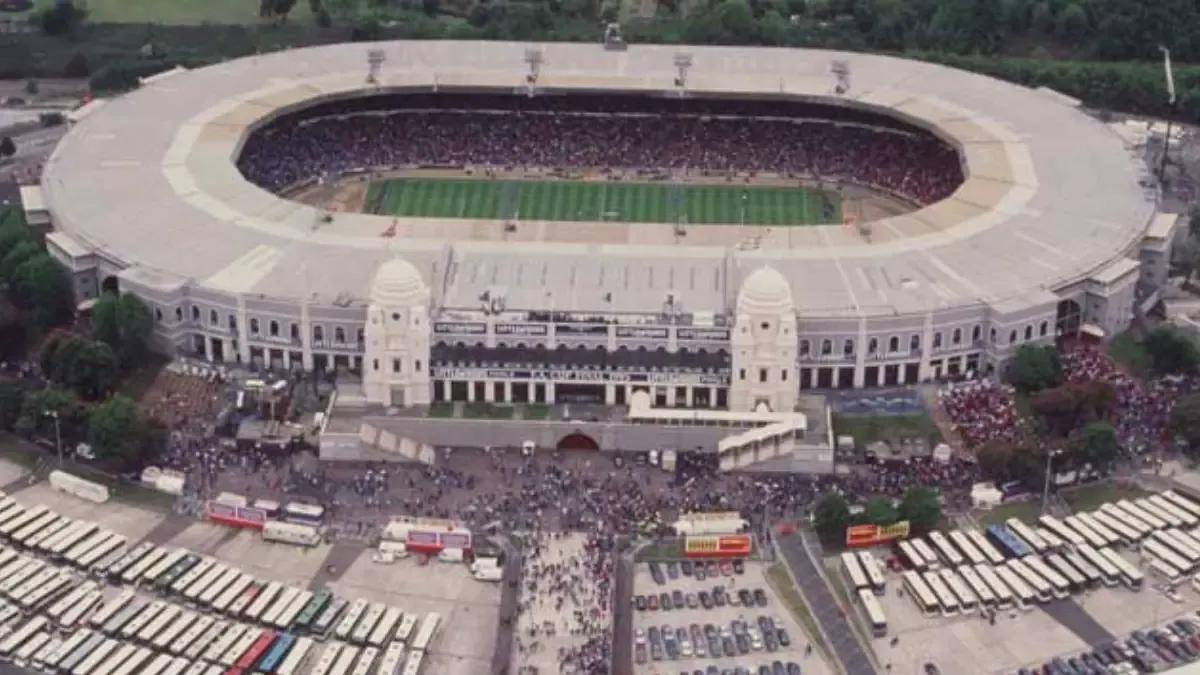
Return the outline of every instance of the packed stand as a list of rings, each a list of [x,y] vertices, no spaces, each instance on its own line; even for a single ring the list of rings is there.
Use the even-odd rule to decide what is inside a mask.
[[[652,99],[628,99],[621,111],[595,111],[597,101],[587,97],[561,97],[556,109],[491,110],[490,96],[477,101],[454,99],[465,108],[403,107],[379,111],[322,109],[317,117],[289,116],[249,136],[238,163],[243,174],[258,186],[277,191],[308,181],[358,171],[395,167],[441,167],[583,169],[617,172],[653,170],[768,173],[813,180],[866,185],[892,193],[921,205],[948,197],[962,181],[961,161],[953,149],[930,134],[880,119],[843,121],[836,109],[821,110],[835,119],[793,116],[814,111],[745,102],[729,111],[739,116],[711,117],[701,111],[675,108]]]
[[[965,448],[973,449],[993,440],[1001,440],[1015,442],[1021,438],[1023,427],[1019,424],[1012,387],[988,379],[961,383],[941,388],[938,392],[939,403],[949,417],[954,430],[961,439]]]

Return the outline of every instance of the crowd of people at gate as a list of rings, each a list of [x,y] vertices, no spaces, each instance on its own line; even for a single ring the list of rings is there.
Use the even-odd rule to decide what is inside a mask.
[[[820,182],[856,184],[878,188],[918,204],[929,204],[949,196],[963,179],[959,157],[953,149],[925,131],[808,118],[790,119],[756,113],[751,104],[743,116],[717,117],[665,113],[647,99],[640,114],[594,114],[587,109],[589,99],[581,99],[576,107],[564,104],[555,110],[534,112],[466,109],[402,109],[354,113],[325,110],[315,119],[289,117],[249,136],[237,165],[252,183],[276,191],[311,180],[358,171],[411,166],[490,168],[589,169],[617,174],[653,170],[694,173],[768,173]]]
[[[1017,441],[1022,433],[1016,408],[1013,387],[988,379],[951,384],[938,390],[939,403],[951,421],[954,432],[958,435],[966,449],[974,449],[991,440]]]

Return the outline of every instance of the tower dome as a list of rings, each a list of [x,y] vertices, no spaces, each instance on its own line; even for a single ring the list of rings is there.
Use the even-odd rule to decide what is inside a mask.
[[[370,298],[371,304],[383,306],[409,306],[426,304],[429,299],[429,293],[420,273],[416,267],[402,258],[392,258],[378,267],[371,287]]]
[[[747,276],[742,283],[737,298],[737,313],[742,314],[776,314],[794,311],[794,304],[789,282],[779,271],[772,267],[763,265]]]

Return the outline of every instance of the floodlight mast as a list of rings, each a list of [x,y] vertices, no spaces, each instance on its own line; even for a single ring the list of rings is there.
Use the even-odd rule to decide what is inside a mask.
[[[378,79],[379,73],[383,64],[386,60],[386,52],[382,49],[378,48],[374,48],[367,51],[368,73],[366,77],[366,83],[374,85],[378,85]]]
[[[1158,49],[1162,52],[1164,59],[1164,73],[1168,97],[1168,111],[1166,133],[1162,155],[1158,172],[1160,182],[1166,184],[1166,169],[1172,132],[1173,116],[1175,112],[1176,94],[1170,51],[1166,46],[1159,45]]]
[[[836,95],[844,95],[850,91],[850,66],[847,60],[843,59],[836,59],[831,62],[830,71],[835,78],[834,91]]]
[[[540,74],[540,69],[544,61],[544,56],[541,48],[526,48],[524,55],[524,62],[528,65],[528,70],[525,78],[526,82],[527,96],[534,97],[537,82]]]
[[[676,88],[677,94],[681,97],[686,96],[687,81],[688,73],[693,63],[692,54],[681,52],[674,55],[673,62],[677,72],[677,76],[674,83]]]

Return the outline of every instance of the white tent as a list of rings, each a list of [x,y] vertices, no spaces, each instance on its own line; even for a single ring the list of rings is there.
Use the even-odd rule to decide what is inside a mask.
[[[989,509],[1001,503],[1003,498],[1001,491],[996,488],[993,482],[983,482],[974,484],[971,491],[971,499],[972,503],[975,508]]]

